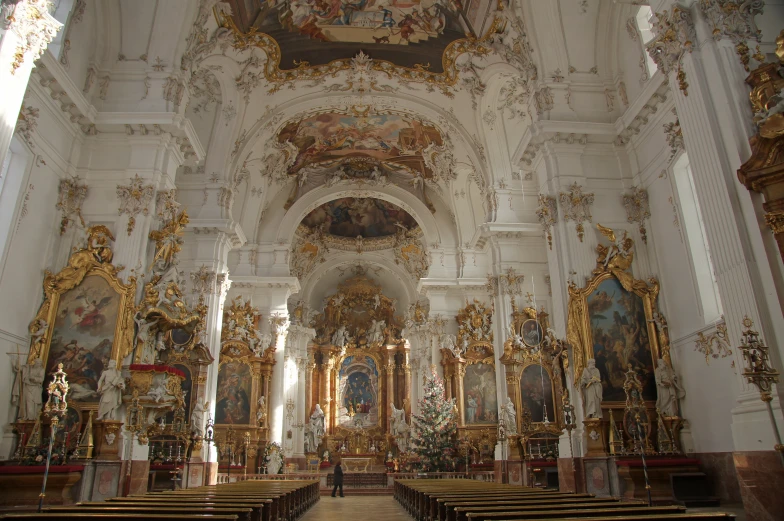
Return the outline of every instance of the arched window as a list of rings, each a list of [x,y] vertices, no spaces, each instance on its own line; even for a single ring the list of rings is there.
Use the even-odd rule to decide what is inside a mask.
[[[692,272],[697,286],[698,300],[701,305],[703,317],[706,323],[714,322],[719,319],[722,313],[722,307],[711,256],[699,203],[696,193],[692,172],[687,154],[683,153],[675,163],[672,169],[682,220],[682,228],[685,238],[692,267]]]
[[[636,19],[637,28],[638,28],[646,58],[646,66],[649,78],[657,71],[657,66],[650,55],[645,49],[645,47],[655,36],[653,32],[653,27],[651,21],[653,14],[652,10],[650,6],[641,6],[637,12]]]

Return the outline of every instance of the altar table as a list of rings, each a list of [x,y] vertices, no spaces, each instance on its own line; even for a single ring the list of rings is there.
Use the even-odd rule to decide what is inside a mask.
[[[345,467],[347,472],[367,472],[372,462],[372,458],[368,457],[342,457],[341,460]]]

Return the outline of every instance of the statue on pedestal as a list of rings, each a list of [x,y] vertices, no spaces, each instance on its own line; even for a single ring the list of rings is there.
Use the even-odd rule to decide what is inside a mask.
[[[392,401],[390,404],[391,409],[390,424],[390,431],[398,446],[401,451],[405,452],[407,449],[409,430],[409,426],[406,422],[404,409],[397,409]]]
[[[656,406],[661,415],[668,417],[673,417],[678,416],[678,400],[685,395],[684,391],[678,381],[678,377],[670,366],[663,360],[659,358],[655,372],[655,380],[657,388],[657,402]]]
[[[325,415],[319,404],[316,404],[314,412],[311,414],[309,422],[306,427],[305,438],[305,452],[315,452],[320,444],[325,433]]]
[[[581,376],[580,384],[583,389],[584,407],[585,418],[601,418],[601,404],[603,396],[603,390],[599,371],[595,366],[595,360],[592,358],[587,361],[587,365]]]
[[[40,358],[36,358],[32,364],[21,365],[17,360],[14,365],[14,369],[17,375],[12,394],[12,402],[18,402],[20,407],[19,420],[35,421],[38,417],[43,405],[42,396],[43,383],[45,379],[45,371],[42,362]]]
[[[191,429],[194,433],[195,436],[204,436],[204,418],[205,408],[206,404],[202,404],[201,402],[197,402],[194,406],[192,413],[191,420]]]
[[[517,435],[516,411],[513,403],[511,398],[507,397],[506,401],[502,407],[501,413],[501,417],[504,421],[508,434],[513,435]]]
[[[97,420],[115,420],[116,413],[122,402],[122,395],[121,391],[125,389],[125,382],[120,372],[111,361],[106,361],[106,368],[102,373],[97,384],[97,391],[100,396],[98,408]]]

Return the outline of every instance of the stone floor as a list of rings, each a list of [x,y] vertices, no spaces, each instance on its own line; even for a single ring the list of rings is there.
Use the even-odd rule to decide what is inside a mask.
[[[329,495],[322,494],[320,501],[303,515],[299,521],[344,521],[348,519],[371,519],[375,521],[408,521],[412,519],[405,510],[391,495],[381,496],[350,496],[333,498]]]

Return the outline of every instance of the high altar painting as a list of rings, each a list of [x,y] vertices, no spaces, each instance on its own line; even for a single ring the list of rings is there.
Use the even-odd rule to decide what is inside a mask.
[[[221,364],[218,376],[215,416],[215,424],[247,425],[250,421],[251,404],[250,399],[252,392],[252,375],[249,365],[239,362],[228,362]]]
[[[369,356],[349,356],[344,359],[339,372],[338,401],[340,405],[338,423],[341,427],[368,427],[376,425],[379,419],[378,396],[378,370],[374,359]]]
[[[98,400],[97,383],[104,368],[108,366],[111,356],[121,297],[101,275],[89,275],[76,287],[64,293],[60,298],[46,366],[47,375],[53,373],[56,369],[58,364],[62,362],[70,386],[69,399],[93,403]]]
[[[434,126],[417,118],[403,114],[348,114],[337,112],[327,112],[310,116],[298,121],[291,122],[282,128],[278,135],[279,142],[291,141],[299,151],[295,161],[289,170],[289,174],[295,174],[304,167],[347,158],[353,156],[369,157],[379,161],[391,162],[405,169],[417,172],[421,175],[429,174],[422,157],[422,151],[432,143],[442,147],[443,141],[441,134]]]
[[[535,423],[543,422],[545,417],[545,409],[549,421],[556,421],[556,415],[555,403],[553,395],[553,386],[550,374],[543,366],[536,364],[526,366],[522,373],[520,384],[522,403],[523,407],[527,408],[531,413],[531,421]]]
[[[493,424],[498,421],[497,412],[497,400],[495,374],[494,366],[486,363],[475,363],[467,366],[463,382],[465,414],[466,424]]]
[[[376,198],[342,198],[331,201],[320,206],[308,214],[302,223],[311,228],[320,227],[333,235],[353,238],[359,236],[366,238],[382,237],[395,234],[402,227],[409,229],[416,227],[417,223],[412,216],[405,211],[393,204]]]
[[[625,290],[616,278],[612,277],[601,281],[587,299],[587,306],[593,343],[593,356],[600,373],[604,387],[603,402],[625,401],[623,386],[627,364],[631,364],[638,373],[643,387],[643,399],[648,400],[656,400],[656,388],[654,376],[654,366],[643,300],[638,296]]]

